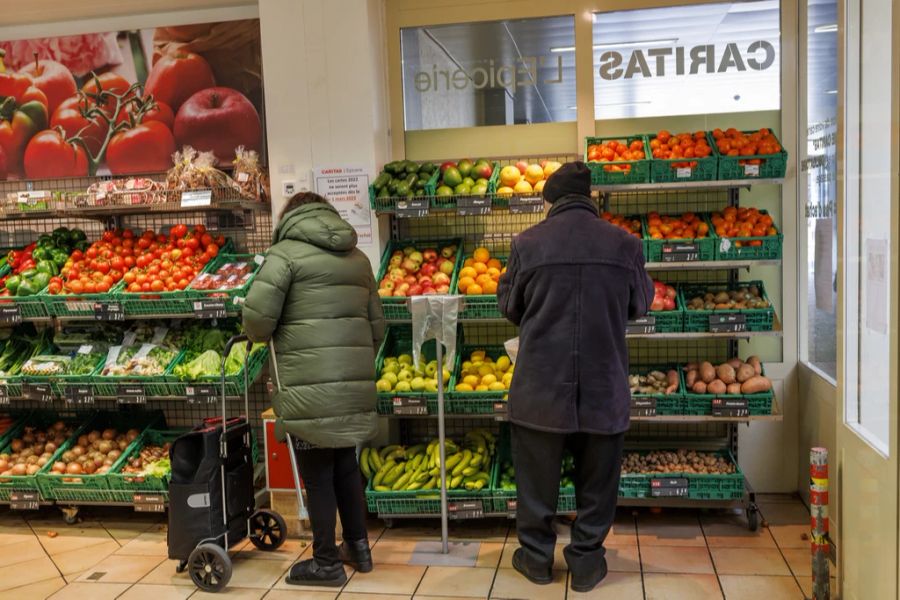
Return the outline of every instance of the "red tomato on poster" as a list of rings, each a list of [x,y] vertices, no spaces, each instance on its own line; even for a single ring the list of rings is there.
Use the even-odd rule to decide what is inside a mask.
[[[153,66],[146,81],[145,93],[151,94],[159,101],[166,103],[176,112],[186,100],[196,92],[216,85],[212,70],[206,60],[198,54],[187,52],[178,53],[161,57]]]
[[[145,173],[166,171],[172,164],[171,156],[175,151],[175,142],[171,132],[163,123],[156,121],[149,121],[115,134],[110,141],[106,154],[107,164],[112,174]]]
[[[24,167],[27,178],[32,179],[71,177],[80,177],[88,175],[88,159],[87,154],[83,147],[73,142],[67,141],[58,130],[46,130],[34,136],[27,145],[24,156]]]

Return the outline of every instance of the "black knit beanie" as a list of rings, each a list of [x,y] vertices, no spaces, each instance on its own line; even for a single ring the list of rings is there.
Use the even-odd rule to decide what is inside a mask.
[[[552,174],[545,184],[542,192],[544,200],[552,204],[564,196],[573,195],[590,196],[591,174],[584,162],[576,161],[563,164],[557,171]]]

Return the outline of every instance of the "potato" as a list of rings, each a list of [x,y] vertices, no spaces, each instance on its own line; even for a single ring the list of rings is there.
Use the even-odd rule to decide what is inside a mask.
[[[756,375],[762,375],[762,364],[758,356],[755,355],[748,358],[746,362],[753,366]]]
[[[722,381],[726,385],[730,384],[735,382],[735,375],[736,377],[735,369],[729,364],[725,363],[718,366],[716,372],[718,379]]]
[[[701,363],[699,371],[700,379],[707,384],[713,381],[716,377],[716,373],[714,368],[711,363],[705,361]]]
[[[742,365],[745,363],[739,358],[735,357],[730,359],[726,362],[736,370]]]
[[[707,389],[707,393],[711,394],[720,395],[726,393],[727,386],[722,380],[716,379],[708,384]]]
[[[750,394],[766,392],[770,390],[772,386],[771,381],[767,378],[763,376],[753,376],[742,383],[741,392],[745,394]]]
[[[698,376],[698,372],[696,369],[692,369],[686,372],[686,387],[691,388],[697,380]]]
[[[736,377],[736,381],[742,383],[747,381],[756,375],[755,370],[753,366],[749,364],[744,364],[737,370]]]
[[[699,394],[703,394],[707,393],[707,385],[705,382],[698,380],[693,384],[692,389],[693,392]]]
[[[741,393],[742,384],[737,382],[727,385],[726,393],[732,395],[737,395]]]

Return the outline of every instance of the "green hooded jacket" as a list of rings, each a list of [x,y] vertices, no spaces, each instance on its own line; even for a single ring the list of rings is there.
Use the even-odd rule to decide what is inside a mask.
[[[282,440],[285,432],[317,446],[330,448],[351,447],[375,437],[377,426],[375,372],[375,354],[384,334],[384,317],[370,262],[356,246],[356,231],[328,204],[314,203],[300,206],[286,214],[276,228],[272,245],[246,299],[243,309],[243,329],[253,342],[274,341],[280,387],[272,401],[277,418],[276,435]]]

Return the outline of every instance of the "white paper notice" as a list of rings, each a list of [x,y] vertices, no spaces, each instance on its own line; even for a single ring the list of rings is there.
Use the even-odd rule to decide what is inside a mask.
[[[884,239],[867,239],[865,243],[865,272],[864,276],[866,303],[866,326],[869,330],[883,335],[887,334],[888,312],[889,301],[887,284],[888,254],[888,242]]]
[[[356,166],[317,167],[313,171],[316,192],[328,199],[341,216],[353,226],[357,233],[359,246],[371,246],[373,242],[372,212],[370,208],[368,195],[369,175],[363,167]]]

